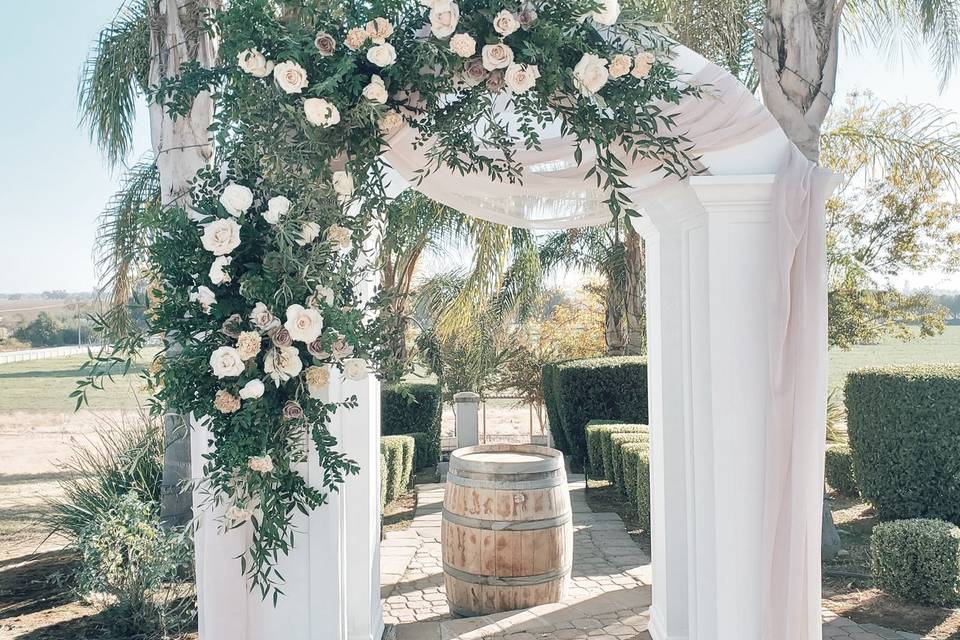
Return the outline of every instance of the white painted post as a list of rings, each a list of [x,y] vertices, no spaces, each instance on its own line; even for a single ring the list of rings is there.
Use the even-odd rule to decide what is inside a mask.
[[[457,438],[457,448],[479,445],[479,404],[481,399],[479,395],[473,392],[459,392],[454,395],[455,423]]]

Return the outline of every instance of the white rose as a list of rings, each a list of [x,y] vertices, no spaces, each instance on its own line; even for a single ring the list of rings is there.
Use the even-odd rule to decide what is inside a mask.
[[[299,356],[298,348],[291,346],[284,347],[278,347],[268,350],[264,357],[264,372],[268,374],[278,387],[281,383],[299,375],[302,370],[302,362]]]
[[[321,229],[317,223],[313,222],[306,222],[301,226],[299,238],[294,241],[300,246],[305,246],[311,243],[319,236]]]
[[[269,473],[273,471],[274,467],[272,460],[267,454],[263,456],[253,456],[248,459],[248,468],[254,472],[263,473]]]
[[[629,73],[632,65],[632,59],[630,56],[623,54],[618,54],[613,56],[609,65],[608,66],[608,70],[611,78],[614,79],[619,78]]]
[[[404,122],[401,114],[397,111],[391,110],[386,113],[380,120],[379,125],[380,130],[385,133],[390,133],[401,126]]]
[[[476,51],[476,40],[468,34],[464,33],[460,33],[453,36],[450,40],[450,51],[463,58],[468,58],[474,55]]]
[[[520,25],[515,16],[509,11],[505,9],[499,12],[494,18],[493,23],[494,28],[500,35],[505,37],[510,35],[519,29]]]
[[[364,360],[356,358],[352,358],[343,361],[344,373],[349,380],[358,381],[365,379],[367,376],[368,371],[366,362]]]
[[[610,26],[616,23],[619,17],[621,10],[619,0],[599,0],[602,6],[600,10],[592,12],[588,15],[597,23],[606,26]]]
[[[223,346],[216,349],[210,356],[209,363],[214,375],[218,378],[231,377],[237,377],[243,373],[245,366],[243,361],[238,351],[233,347],[227,346]]]
[[[505,70],[504,79],[508,88],[515,93],[519,94],[524,93],[533,87],[540,76],[539,70],[537,65],[524,65],[513,63]]]
[[[653,53],[647,52],[641,52],[635,56],[634,63],[634,67],[631,73],[635,77],[639,79],[645,78],[649,73],[656,59]]]
[[[209,271],[209,276],[212,283],[218,285],[230,282],[231,278],[229,274],[224,271],[224,268],[230,265],[232,261],[232,258],[228,256],[218,256],[213,262]]]
[[[352,247],[352,230],[335,224],[329,227],[326,232],[326,240],[332,244],[341,252],[348,252]]]
[[[234,219],[218,219],[208,224],[204,225],[202,236],[202,244],[205,249],[216,255],[227,255],[240,245],[240,226]]]
[[[242,399],[257,399],[263,396],[265,388],[263,382],[258,379],[253,379],[246,383],[239,391],[239,397]]]
[[[266,60],[265,56],[259,51],[252,49],[248,49],[238,53],[238,66],[245,72],[259,78],[267,77],[273,71],[274,63]]]
[[[258,302],[255,306],[249,317],[251,323],[255,326],[263,333],[280,326],[280,322],[278,318],[271,313],[264,303]]]
[[[388,95],[384,82],[379,75],[374,74],[371,78],[370,82],[362,91],[363,96],[369,100],[381,104],[387,103]]]
[[[367,53],[367,59],[370,63],[380,67],[386,67],[391,65],[396,62],[397,56],[396,51],[393,45],[388,43],[372,46]]]
[[[290,335],[291,339],[309,343],[318,338],[322,332],[323,326],[323,318],[321,314],[318,310],[311,308],[305,308],[297,303],[288,307],[286,313],[287,320],[284,325]]]
[[[263,217],[269,224],[274,225],[278,223],[280,219],[288,213],[291,206],[291,201],[283,196],[275,196],[268,201],[267,206],[267,211],[262,214]]]
[[[202,285],[197,287],[196,291],[189,294],[189,300],[200,304],[204,312],[208,314],[211,312],[211,307],[217,302],[214,292],[205,286]]]
[[[311,366],[306,369],[305,376],[308,392],[311,398],[324,400],[324,392],[329,384],[330,376],[329,370],[325,367],[317,366]]]
[[[505,68],[512,64],[514,59],[514,54],[512,49],[507,45],[503,43],[497,43],[495,44],[485,45],[482,49],[481,56],[484,68],[488,71]]]
[[[225,188],[219,200],[226,211],[231,215],[235,217],[239,217],[249,209],[253,202],[253,193],[248,187],[230,182]]]
[[[340,113],[336,106],[325,99],[319,98],[309,98],[304,101],[303,107],[307,121],[316,126],[327,127],[335,125],[339,123],[341,118]]]
[[[444,39],[452,35],[455,31],[460,19],[460,11],[456,2],[442,2],[434,5],[429,14],[429,18],[431,25],[431,31],[436,38]]]
[[[328,286],[318,285],[315,289],[314,293],[307,299],[306,304],[311,307],[317,307],[322,302],[328,306],[332,306],[334,302],[335,294],[334,290]]]
[[[351,196],[354,191],[354,182],[352,176],[345,171],[340,170],[333,173],[332,180],[332,184],[334,191],[338,194],[345,196]]]
[[[609,78],[609,72],[606,65],[606,60],[592,53],[585,53],[574,69],[573,73],[574,83],[577,89],[585,96],[589,96],[598,92],[607,82]]]
[[[309,85],[306,70],[294,61],[286,61],[278,64],[274,67],[273,72],[274,78],[278,86],[285,92],[289,94],[300,93]]]

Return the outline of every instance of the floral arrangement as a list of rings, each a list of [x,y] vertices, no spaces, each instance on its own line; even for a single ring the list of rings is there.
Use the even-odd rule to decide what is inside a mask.
[[[152,247],[153,276],[151,326],[179,346],[178,356],[164,358],[157,374],[157,402],[206,419],[215,446],[204,467],[215,500],[226,507],[225,527],[251,522],[254,542],[240,563],[252,586],[277,596],[281,580],[273,565],[293,542],[292,514],[317,508],[358,466],[339,452],[327,428],[332,413],[356,401],[330,402],[325,393],[333,367],[355,380],[385,366],[379,352],[385,335],[376,317],[385,300],[362,295],[361,285],[376,266],[374,231],[386,202],[384,165],[380,155],[387,137],[402,126],[413,127],[428,152],[424,174],[439,166],[488,175],[492,181],[523,181],[523,170],[513,159],[516,148],[538,148],[540,126],[557,120],[576,148],[579,163],[584,144],[595,148],[597,161],[588,173],[607,194],[614,215],[632,214],[623,181],[625,159],[655,158],[667,174],[686,175],[694,166],[681,137],[661,134],[673,125],[655,103],[676,101],[698,89],[681,83],[669,61],[667,40],[641,23],[622,16],[617,0],[374,0],[365,3],[312,1],[234,0],[208,20],[220,39],[221,66],[210,69],[187,65],[180,77],[160,84],[154,97],[175,115],[186,113],[198,92],[212,90],[218,107],[212,129],[218,155],[216,167],[202,170],[195,178],[190,208],[163,211]],[[308,436],[318,454],[324,477],[322,487],[308,485],[296,468],[306,460]],[[502,101],[510,101],[520,125],[509,128],[497,114]]]

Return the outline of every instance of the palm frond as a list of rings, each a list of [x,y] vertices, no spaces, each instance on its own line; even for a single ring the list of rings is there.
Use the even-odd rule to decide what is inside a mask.
[[[88,128],[91,140],[97,144],[111,164],[120,164],[131,149],[137,95],[145,92],[149,82],[150,50],[150,29],[145,0],[128,0],[121,7],[112,22],[100,32],[97,42],[90,51],[82,69],[78,90],[80,120],[82,125]]]

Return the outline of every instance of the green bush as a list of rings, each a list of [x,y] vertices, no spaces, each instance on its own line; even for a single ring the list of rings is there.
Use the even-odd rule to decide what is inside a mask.
[[[390,470],[387,461],[387,456],[381,443],[381,454],[379,459],[380,475],[380,500],[381,512],[386,507],[387,503],[390,474]]]
[[[839,494],[845,496],[854,497],[858,496],[859,492],[853,472],[853,464],[852,453],[848,445],[841,444],[827,446],[825,457],[825,477],[827,484]]]
[[[623,473],[628,501],[635,513],[639,513],[640,505],[638,493],[638,464],[645,463],[649,456],[649,442],[638,441],[622,444],[621,453],[623,460]]]
[[[645,425],[635,424],[611,424],[598,432],[601,454],[601,459],[604,476],[608,482],[614,483],[616,478],[615,473],[613,456],[612,439],[613,434],[628,433],[646,433],[648,430]]]
[[[626,495],[627,491],[625,483],[625,479],[622,450],[623,445],[630,443],[649,443],[649,431],[636,431],[638,432],[614,433],[610,435],[611,462],[614,472],[614,484],[619,492]]]
[[[852,450],[854,475],[864,498],[871,502],[882,520],[889,520],[920,517],[939,518],[960,524],[960,365],[916,365],[865,369],[848,375],[845,389],[850,445]]]
[[[905,600],[940,605],[960,603],[960,528],[944,520],[914,519],[881,523],[874,528],[871,540],[872,566],[874,579],[878,587]]]
[[[386,491],[386,504],[391,503],[403,494],[410,484],[412,476],[414,449],[414,439],[409,436],[381,436],[381,454],[385,460],[387,468],[386,477],[387,482]]]
[[[633,423],[647,423],[647,367],[645,357],[626,356],[575,360],[544,366],[544,397],[555,445],[579,463],[583,463],[587,457],[586,426],[592,419],[615,420]]]
[[[385,436],[419,433],[429,434],[429,446],[420,444],[422,454],[418,456],[417,465],[418,469],[436,465],[440,461],[441,449],[440,431],[442,408],[442,399],[440,386],[435,384],[417,383],[412,384],[403,383],[383,387],[381,393],[381,434]]]
[[[413,471],[417,472],[429,467],[437,465],[434,453],[434,438],[432,434],[425,432],[414,432],[408,434],[414,441]]]
[[[586,436],[587,456],[587,470],[591,476],[599,478],[603,476],[602,447],[602,443],[600,437],[600,432],[606,430],[609,425],[616,425],[620,422],[612,420],[592,420],[586,424],[585,432]]]

